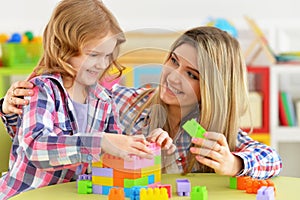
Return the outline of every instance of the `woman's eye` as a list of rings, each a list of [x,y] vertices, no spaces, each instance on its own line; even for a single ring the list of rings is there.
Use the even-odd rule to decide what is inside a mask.
[[[179,64],[177,60],[175,59],[177,58],[171,57],[171,62],[176,65],[179,66]]]
[[[197,80],[199,80],[198,76],[194,75],[192,72],[188,71],[187,73],[190,78]]]

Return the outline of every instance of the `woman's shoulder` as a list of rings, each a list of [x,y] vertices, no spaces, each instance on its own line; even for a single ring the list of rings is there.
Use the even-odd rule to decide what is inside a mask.
[[[112,88],[111,92],[113,97],[117,103],[121,101],[128,101],[130,99],[134,99],[138,97],[143,93],[148,90],[150,89],[146,88],[140,88],[128,87],[117,84],[115,84]]]

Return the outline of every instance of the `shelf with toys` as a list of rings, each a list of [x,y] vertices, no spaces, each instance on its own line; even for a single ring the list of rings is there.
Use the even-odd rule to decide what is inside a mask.
[[[22,34],[14,33],[10,36],[6,34],[0,34],[1,57],[0,74],[0,97],[3,97],[10,85],[12,76],[21,75],[26,75],[30,74],[33,68],[36,64],[40,58],[42,51],[42,37],[34,36],[32,32],[28,31]]]
[[[300,99],[300,63],[298,64],[277,64],[270,67],[270,124],[271,142],[271,146],[276,149],[281,156],[282,160],[285,165],[282,172],[282,175],[289,176],[293,176],[300,177],[299,169],[300,163],[300,159],[296,156],[290,156],[300,151],[300,125],[299,121],[300,117],[300,109],[299,105]],[[286,122],[288,117],[293,121]],[[287,96],[282,95],[283,93]]]

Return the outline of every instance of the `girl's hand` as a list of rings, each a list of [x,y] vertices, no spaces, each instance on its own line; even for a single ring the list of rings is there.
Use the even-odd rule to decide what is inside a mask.
[[[153,154],[149,148],[146,146],[150,144],[145,140],[145,138],[140,137],[130,136],[118,134],[105,133],[102,138],[101,145],[101,147],[105,152],[118,157],[123,158],[127,160],[130,160],[130,155],[134,154],[141,157],[146,158],[152,159],[153,158]]]
[[[152,131],[147,139],[148,141],[158,143],[156,144],[160,145],[163,150],[167,150],[167,154],[170,154],[174,152],[176,148],[176,147],[173,143],[173,142],[172,138],[170,138],[168,133],[160,128],[157,128]]]
[[[232,154],[229,148],[225,137],[223,134],[212,132],[205,132],[205,139],[199,138],[193,138],[191,142],[198,146],[190,149],[191,153],[195,154],[197,161],[205,165],[214,169],[217,174],[223,175],[234,176],[238,174],[242,170],[243,166],[243,162],[241,158]]]
[[[25,81],[20,81],[13,83],[9,89],[4,97],[4,99],[2,107],[2,112],[5,114],[22,114],[22,109],[17,106],[19,106],[28,105],[29,101],[23,99],[23,96],[31,96],[33,95],[33,91],[31,89],[33,88],[33,84],[29,82]]]

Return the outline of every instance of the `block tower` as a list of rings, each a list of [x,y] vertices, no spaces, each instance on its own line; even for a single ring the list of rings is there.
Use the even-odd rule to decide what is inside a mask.
[[[108,195],[111,188],[116,187],[123,188],[126,197],[130,197],[130,190],[132,187],[139,186],[146,187],[149,185],[160,183],[161,179],[161,150],[160,146],[156,145],[155,143],[151,143],[149,147],[154,154],[154,159],[146,159],[135,155],[131,155],[132,161],[129,161],[107,154],[102,155],[100,161],[92,164],[92,190],[94,194]]]

